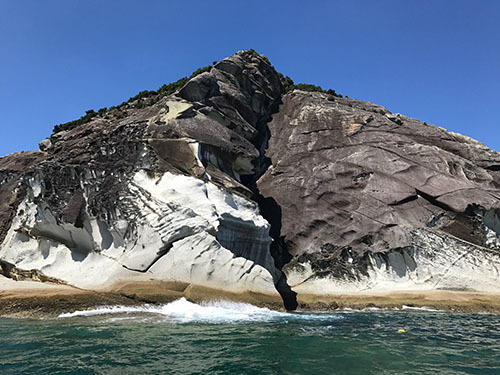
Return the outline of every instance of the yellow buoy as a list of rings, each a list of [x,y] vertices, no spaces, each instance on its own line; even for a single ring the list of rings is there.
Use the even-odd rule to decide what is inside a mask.
[[[398,333],[406,333],[406,330],[402,329],[398,329]]]

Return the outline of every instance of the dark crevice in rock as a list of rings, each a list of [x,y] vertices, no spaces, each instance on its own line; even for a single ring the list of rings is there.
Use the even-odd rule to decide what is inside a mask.
[[[253,193],[252,199],[258,204],[261,215],[270,223],[270,235],[273,240],[270,246],[270,251],[275,263],[275,267],[282,270],[285,265],[291,261],[292,257],[287,248],[284,238],[281,234],[282,212],[281,208],[277,202],[272,198],[266,198],[260,192],[257,185],[257,181],[268,169],[272,164],[271,159],[265,155],[271,134],[267,124],[272,120],[271,115],[269,117],[260,122],[257,126],[258,134],[253,143],[259,151],[260,156],[254,164],[256,173],[250,176],[242,176],[242,183],[250,189]],[[287,281],[286,275],[282,273],[279,280],[275,284],[276,289],[280,295],[287,310],[294,310],[298,307],[297,294],[291,288]],[[273,106],[271,113],[273,114],[279,111],[281,100]]]
[[[418,199],[418,195],[416,194],[407,197],[399,201],[392,203],[389,204],[389,206],[395,206],[402,205],[404,204]]]
[[[437,198],[420,190],[416,189],[417,195],[423,198],[433,205],[438,207],[446,211],[456,212],[455,210],[446,204],[441,202],[437,200]]]
[[[273,199],[267,200],[261,195],[257,186],[257,180],[267,171],[271,164],[271,159],[265,156],[271,134],[268,126],[273,114],[278,112],[284,89],[278,74],[266,58],[251,51],[243,51],[231,60],[224,60],[215,65],[210,74],[206,73],[194,78],[179,91],[178,96],[190,101],[200,102],[197,110],[210,118],[215,131],[209,135],[205,130],[208,126],[199,126],[205,132],[190,135],[201,144],[201,159],[206,171],[210,169],[209,176],[214,177],[212,171],[219,175],[226,175],[236,180],[231,182],[226,178],[215,178],[233,191],[241,190],[236,181],[241,182],[241,188],[248,188],[251,198],[258,203],[262,215],[271,224],[270,235],[273,239],[270,249],[276,268],[280,269],[292,259],[281,236],[281,209]],[[276,288],[282,297],[286,309],[295,309],[297,305],[295,294],[286,282],[286,278],[283,274],[275,283]],[[252,159],[253,171],[245,170],[237,171],[239,176],[234,175],[235,159],[240,156]],[[231,249],[234,245],[225,243],[222,235],[218,240],[227,248]],[[197,117],[183,120],[195,123]],[[220,140],[225,137],[226,144]],[[211,167],[209,162],[217,164]]]
[[[274,259],[275,267],[282,271],[284,266],[292,260],[292,256],[288,251],[284,238],[281,234],[281,230],[282,212],[281,208],[273,198],[264,198],[257,190],[253,198],[258,203],[261,214],[270,224],[270,235],[273,240],[270,246],[271,255]],[[296,295],[297,295],[291,288],[287,281],[286,275],[282,273],[280,278],[275,285],[278,292],[283,299],[284,305],[287,310],[295,310],[298,305]]]
[[[147,267],[143,269],[139,269],[131,267],[125,266],[127,265],[121,265],[125,268],[132,271],[137,272],[145,273],[149,271],[152,266],[161,258],[169,252],[173,245],[174,242],[169,243],[164,246],[157,252],[157,256],[153,260]],[[180,239],[179,240],[186,238],[184,237]]]
[[[492,165],[485,167],[486,170],[495,171],[500,171],[500,165]]]
[[[270,224],[270,235],[274,242],[271,245],[271,253],[275,262],[275,266],[280,269],[293,258],[286,250],[286,248],[283,237],[281,235],[281,226],[282,212],[281,208],[273,198],[266,198],[259,194],[253,197],[259,205],[261,214]]]

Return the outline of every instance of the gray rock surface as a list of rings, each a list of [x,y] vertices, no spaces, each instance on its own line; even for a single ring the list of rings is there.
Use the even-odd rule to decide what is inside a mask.
[[[500,268],[500,154],[471,139],[407,117],[371,103],[296,90],[285,95],[278,73],[265,57],[252,51],[241,51],[188,81],[179,91],[143,106],[132,103],[96,116],[89,122],[70,130],[59,132],[40,143],[41,151],[13,154],[0,159],[0,260],[14,267],[82,287],[106,287],[120,280],[164,280],[201,285],[230,292],[280,294],[288,309],[296,306],[295,293],[319,295],[346,291],[443,288],[499,291],[498,275]]]
[[[280,233],[286,249],[293,255],[295,264],[308,263],[313,268],[309,277],[357,278],[368,273],[372,267],[369,257],[377,253],[387,254],[397,250],[409,248],[415,244],[414,232],[416,228],[440,232],[471,243],[481,248],[489,248],[485,234],[491,230],[498,236],[499,228],[483,218],[500,215],[500,154],[471,139],[399,114],[393,114],[380,106],[348,98],[337,98],[330,102],[325,94],[295,91],[284,96],[282,106],[269,125],[271,135],[267,155],[273,163],[258,182],[258,188],[264,197],[273,199],[281,208]]]
[[[282,87],[277,73],[266,58],[251,51],[241,51],[188,82],[182,90],[145,107],[131,103],[95,117],[89,122],[55,134],[41,144],[42,152],[14,154],[0,159],[0,200],[3,210],[0,214],[0,259],[24,270],[40,269],[47,275],[84,288],[106,288],[120,280],[164,280],[204,286],[234,293],[253,292],[279,296],[274,286],[280,285],[281,273],[275,266],[270,253],[269,223],[259,214],[257,205],[248,198],[253,194],[241,181],[241,176],[254,174],[254,161],[259,161],[259,130],[264,127],[280,102]]]

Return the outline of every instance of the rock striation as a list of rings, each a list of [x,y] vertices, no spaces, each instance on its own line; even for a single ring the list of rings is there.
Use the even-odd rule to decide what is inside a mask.
[[[499,291],[500,250],[500,154],[469,138],[389,111],[381,106],[348,98],[327,98],[326,94],[295,91],[284,96],[282,106],[269,125],[271,135],[267,155],[273,163],[257,183],[261,195],[273,199],[281,209],[279,237],[294,259],[283,268],[291,287],[300,294],[339,293],[350,291],[380,291],[418,289],[449,289]]]
[[[314,92],[296,90],[286,93],[281,76],[265,57],[247,49],[215,64],[212,68],[187,81],[181,89],[146,106],[129,106],[126,115],[117,117],[100,115],[70,130],[59,132],[40,143],[40,150],[0,157],[0,261],[20,275],[31,275],[38,280],[55,280],[82,288],[101,290],[123,282],[172,282],[202,286],[226,292],[282,298],[286,308],[294,309],[303,296],[323,296],[336,293],[369,291],[448,289],[500,292],[500,154],[471,139],[407,117],[371,103]]]
[[[265,58],[251,51],[243,51],[216,64],[211,70],[192,79],[175,95],[171,95],[146,108],[128,108],[128,116],[121,119],[100,117],[71,130],[57,133],[40,145],[43,151],[15,154],[0,159],[0,203],[3,209],[0,218],[0,258],[24,270],[38,269],[48,277],[57,278],[77,287],[99,289],[124,281],[170,281],[194,284],[236,293],[250,292],[278,295],[275,287],[281,276],[269,251],[271,240],[268,223],[260,214],[257,204],[250,199],[252,192],[241,181],[241,176],[255,174],[253,161],[259,159],[258,135],[279,105],[282,89],[278,74]]]

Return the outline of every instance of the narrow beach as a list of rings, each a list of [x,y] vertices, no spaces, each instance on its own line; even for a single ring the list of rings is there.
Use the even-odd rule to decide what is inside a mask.
[[[194,302],[201,302],[211,300],[229,300],[247,303],[276,310],[284,310],[280,297],[269,295],[241,294],[232,294],[189,284],[169,283],[121,283],[105,290],[96,291],[79,289],[71,286],[30,281],[16,281],[0,276],[0,316],[35,317],[56,317],[62,313],[88,309],[105,305],[120,305],[163,304],[184,297]],[[401,291],[386,293],[356,293],[320,296],[298,295],[299,311],[332,311],[344,309],[399,309],[426,308],[450,312],[465,313],[485,313],[500,314],[500,294],[459,291],[433,290],[429,291]]]

